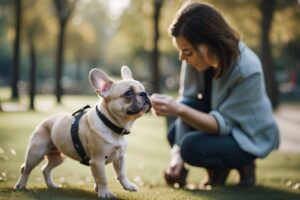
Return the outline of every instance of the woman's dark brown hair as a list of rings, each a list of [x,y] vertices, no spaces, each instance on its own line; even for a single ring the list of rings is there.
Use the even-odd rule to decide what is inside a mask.
[[[197,49],[197,45],[202,44],[207,44],[210,48],[216,55],[219,61],[219,65],[215,77],[218,78],[222,76],[239,56],[239,49],[238,45],[240,38],[239,34],[229,26],[220,13],[216,9],[211,6],[207,4],[199,3],[191,3],[193,4],[184,5],[177,13],[175,18],[171,24],[169,28],[169,34],[174,37],[182,36],[192,45],[194,49]]]

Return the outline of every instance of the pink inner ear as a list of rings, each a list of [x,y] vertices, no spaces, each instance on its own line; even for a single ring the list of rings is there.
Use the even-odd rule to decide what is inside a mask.
[[[99,84],[99,90],[98,91],[102,92],[100,93],[107,92],[111,86],[111,83],[110,82],[100,81]]]

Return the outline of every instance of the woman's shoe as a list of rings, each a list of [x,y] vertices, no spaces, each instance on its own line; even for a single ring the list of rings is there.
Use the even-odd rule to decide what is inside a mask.
[[[172,174],[168,173],[168,170],[164,171],[164,177],[167,184],[172,187],[176,187],[183,188],[186,184],[186,179],[188,174],[188,170],[184,167],[183,167],[180,172],[178,176],[170,175]]]
[[[213,169],[206,169],[207,171],[207,178],[204,179],[201,183],[200,187],[215,186],[224,186],[227,178],[229,174],[230,170],[230,169],[217,170]]]
[[[255,173],[256,167],[254,162],[251,163],[239,169],[238,170],[240,176],[240,180],[239,181],[238,186],[249,187],[254,186],[255,182]]]

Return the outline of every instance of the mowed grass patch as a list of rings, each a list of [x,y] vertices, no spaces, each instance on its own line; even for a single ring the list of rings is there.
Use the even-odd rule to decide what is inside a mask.
[[[267,158],[263,160],[257,160],[257,186],[250,188],[240,188],[235,186],[235,181],[237,174],[234,169],[230,174],[226,187],[218,187],[208,191],[200,190],[191,191],[187,190],[180,190],[167,187],[163,179],[162,172],[168,164],[169,154],[169,147],[166,140],[166,124],[164,118],[154,117],[150,112],[136,121],[128,138],[128,147],[126,155],[126,169],[129,179],[139,186],[139,191],[134,193],[123,190],[116,180],[112,165],[106,167],[109,188],[113,192],[121,199],[184,199],[188,200],[199,199],[206,199],[210,200],[219,199],[300,199],[300,156],[297,154],[285,154],[278,152],[274,152]],[[26,149],[30,135],[35,127],[41,120],[50,115],[59,112],[73,112],[87,104],[93,105],[98,99],[94,96],[64,96],[62,105],[56,105],[55,100],[52,96],[39,96],[37,99],[37,111],[9,112],[4,112],[0,113],[0,199],[60,199],[64,200],[69,199],[96,199],[97,195],[93,190],[93,179],[89,167],[82,165],[76,161],[68,159],[61,165],[53,170],[53,176],[56,183],[62,185],[62,189],[48,190],[45,183],[40,169],[44,162],[33,170],[29,179],[27,191],[16,192],[12,189],[19,176],[20,166],[23,162]],[[203,169],[192,167],[188,179],[188,183],[198,184],[206,173]]]

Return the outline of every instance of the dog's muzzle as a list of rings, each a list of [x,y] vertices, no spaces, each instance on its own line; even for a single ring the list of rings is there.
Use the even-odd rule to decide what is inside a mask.
[[[139,95],[143,97],[145,101],[144,104],[145,105],[149,104],[148,105],[148,108],[146,112],[147,113],[151,110],[152,106],[150,99],[147,93],[145,92],[141,92]]]
[[[133,115],[137,114],[141,112],[145,112],[146,113],[150,111],[152,107],[152,105],[150,101],[150,99],[147,93],[146,92],[142,92],[137,95],[140,97],[142,97],[142,102],[138,104],[140,105],[138,107],[137,102],[134,101],[133,103],[133,107],[132,105],[131,108],[127,110],[127,114],[132,115]],[[147,110],[146,108],[147,106]]]

